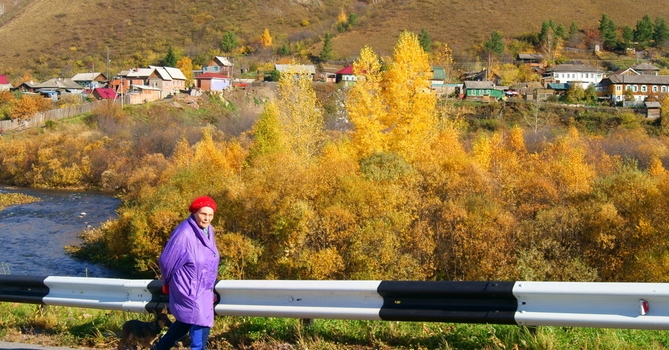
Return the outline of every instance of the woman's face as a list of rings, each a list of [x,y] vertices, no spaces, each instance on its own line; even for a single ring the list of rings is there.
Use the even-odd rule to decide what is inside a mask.
[[[199,227],[203,229],[208,227],[211,223],[212,220],[214,216],[214,211],[212,208],[208,207],[203,207],[194,214],[194,217],[196,222]]]

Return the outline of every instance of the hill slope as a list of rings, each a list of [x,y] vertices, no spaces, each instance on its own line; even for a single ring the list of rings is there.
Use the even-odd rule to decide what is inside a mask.
[[[367,44],[380,54],[390,54],[401,30],[420,31],[423,27],[430,33],[432,40],[448,43],[457,53],[485,40],[493,30],[499,30],[506,36],[539,31],[542,22],[550,19],[568,28],[573,20],[580,28],[596,29],[602,14],[607,14],[619,26],[633,26],[645,15],[669,19],[669,6],[654,0],[638,0],[632,5],[626,0],[562,0],[473,0],[373,0],[364,1],[344,0],[277,0],[270,2],[255,0],[206,0],[194,2],[183,0],[148,1],[144,0],[47,0],[14,0],[0,20],[0,73],[18,76],[28,69],[38,76],[66,76],[77,72],[94,70],[103,71],[108,48],[110,53],[112,71],[133,65],[155,64],[165,53],[170,45],[189,57],[211,56],[206,50],[218,48],[225,31],[233,30],[242,43],[252,44],[266,27],[273,36],[275,49],[286,43],[295,51],[318,53],[319,39],[326,32],[334,33],[334,55],[342,59],[356,57],[361,47]],[[358,23],[350,32],[338,33],[336,29],[337,15],[342,11],[357,15]]]

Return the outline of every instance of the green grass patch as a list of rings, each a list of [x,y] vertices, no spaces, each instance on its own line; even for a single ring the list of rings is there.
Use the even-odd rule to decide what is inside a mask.
[[[210,338],[210,349],[274,349],[278,348],[307,349],[494,349],[608,349],[663,349],[669,346],[669,340],[664,331],[559,327],[539,327],[530,329],[513,325],[460,324],[433,322],[364,321],[358,320],[332,320],[318,319],[309,321],[296,319],[252,317],[217,317]],[[118,340],[117,334],[126,320],[132,319],[151,320],[151,315],[116,311],[12,303],[0,303],[0,341],[28,341],[38,338],[40,343],[56,346],[115,348]]]

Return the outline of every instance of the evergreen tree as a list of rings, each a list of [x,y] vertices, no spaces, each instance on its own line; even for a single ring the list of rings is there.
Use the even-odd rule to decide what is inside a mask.
[[[356,25],[357,23],[357,15],[353,13],[348,16],[348,23],[347,23],[349,27],[352,27]]]
[[[426,53],[427,52],[431,52],[431,48],[432,44],[430,35],[429,34],[426,29],[422,28],[419,37],[419,41],[420,45]]]
[[[239,42],[236,36],[233,31],[227,31],[224,35],[224,36],[221,43],[221,49],[225,52],[229,53],[231,52],[239,46]]]
[[[484,47],[485,52],[499,56],[503,53],[505,48],[505,44],[502,35],[497,31],[493,31],[488,41],[485,42]]]
[[[567,37],[567,32],[565,27],[561,24],[558,24],[555,29],[555,34],[560,38],[564,40],[566,40],[568,36]]]
[[[650,43],[653,38],[654,27],[653,23],[648,15],[645,15],[642,20],[638,21],[636,25],[636,29],[634,33],[634,37],[635,41],[639,43],[642,47],[647,47]]]
[[[332,36],[328,33],[326,33],[324,37],[323,46],[323,47],[319,55],[320,60],[322,61],[326,61],[332,59],[333,54],[332,50],[333,50]]]
[[[566,40],[570,42],[570,44],[575,46],[579,44],[581,39],[580,36],[579,29],[575,22],[572,21],[569,28]]]
[[[627,26],[626,25],[623,29],[622,34],[622,43],[625,48],[625,49],[630,48],[632,47],[634,39],[634,31],[631,27]]]
[[[578,28],[576,23],[572,21],[569,30],[569,36],[571,37],[578,34],[579,29]]]
[[[554,31],[551,24],[552,22],[547,21],[543,21],[542,24],[540,32],[538,36],[539,43],[540,42],[544,42],[549,34],[548,35],[549,31],[550,31],[554,33]]]
[[[164,65],[164,66],[171,67],[176,67],[177,62],[177,58],[172,46],[170,46],[166,55],[163,61]]]
[[[279,51],[279,54],[283,56],[286,56],[290,55],[290,51],[289,47],[287,43],[283,43]]]
[[[669,30],[667,26],[666,21],[662,18],[657,17],[655,23],[653,35],[654,45],[656,47],[664,47],[665,42],[669,39]]]
[[[618,40],[616,31],[616,27],[614,21],[605,14],[603,14],[601,19],[599,22],[599,32],[603,42],[604,49],[611,50],[615,49],[618,44]]]

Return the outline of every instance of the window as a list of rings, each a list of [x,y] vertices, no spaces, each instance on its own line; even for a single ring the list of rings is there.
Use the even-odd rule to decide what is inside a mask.
[[[638,92],[638,87],[637,85],[633,85],[632,87],[632,91],[634,92]]]
[[[652,87],[652,92],[658,92],[658,86],[654,85]]]
[[[622,86],[618,85],[616,85],[616,91],[620,92],[621,90],[622,92]]]
[[[662,93],[668,92],[667,91],[667,86],[661,86],[661,88],[660,88]]]
[[[646,85],[642,85],[641,88],[641,92],[642,92],[646,93],[647,91],[647,87]]]

